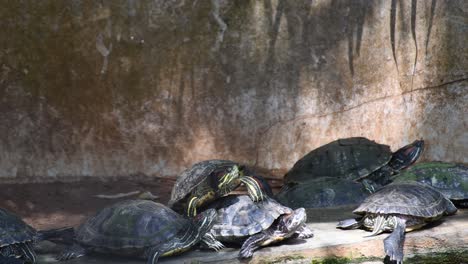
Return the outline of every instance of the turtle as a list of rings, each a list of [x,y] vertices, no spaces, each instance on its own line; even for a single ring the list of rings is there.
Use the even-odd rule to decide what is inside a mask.
[[[242,183],[246,185],[249,195],[253,201],[260,201],[264,199],[265,195],[261,188],[259,183],[253,178],[248,176],[244,176],[244,172],[248,171],[246,168],[233,161],[225,160],[205,160],[195,164],[190,168],[186,169],[177,179],[171,193],[171,198],[168,204],[174,211],[192,216],[196,215],[198,207],[213,201],[217,198],[226,195],[235,189]]]
[[[3,264],[25,264],[25,262],[23,260],[12,257],[8,257],[0,256],[0,263]]]
[[[63,261],[83,256],[90,252],[96,252],[126,256],[146,257],[148,264],[155,264],[159,257],[174,255],[188,250],[199,242],[204,235],[210,230],[214,223],[217,212],[213,209],[207,210],[193,218],[189,218],[179,214],[162,204],[153,201],[136,199],[122,201],[104,208],[88,219],[77,228],[73,245],[57,256],[57,260]]]
[[[297,238],[304,239],[313,237],[313,232],[305,225],[307,217],[304,207],[293,210],[280,204],[271,197],[267,197],[262,201],[258,202],[254,202],[246,195],[229,195],[219,199],[210,205],[210,208],[217,208],[217,219],[210,232],[215,239],[224,243],[238,244],[242,244],[239,254],[239,258],[249,258],[253,256],[253,252],[260,247],[269,245],[290,238]]]
[[[393,183],[404,182],[412,182],[416,181],[431,186],[439,191],[452,201],[457,207],[468,207],[468,167],[462,164],[439,162],[425,162],[416,164],[410,168],[392,177]]]
[[[284,205],[293,208],[293,209],[301,207],[308,208],[321,208],[359,205],[368,196],[372,193],[366,186],[361,183],[346,179],[331,177],[318,177],[300,184],[294,185],[289,188],[284,188],[275,196],[278,201]],[[377,184],[371,190],[378,189]]]
[[[350,219],[344,220],[338,223],[337,227],[344,229],[353,229],[363,227],[373,231],[369,236],[377,235],[385,231],[392,231],[391,235],[384,239],[384,249],[387,256],[398,264],[403,262],[403,249],[405,237],[405,231],[409,231],[417,229],[446,215],[451,215],[456,213],[457,209],[451,201],[438,191],[426,185],[416,183],[407,183],[391,184],[384,187],[368,197],[352,212],[361,216],[356,219]]]
[[[0,263],[8,263],[7,260],[11,263],[20,262],[31,264],[36,263],[36,254],[32,246],[37,242],[45,240],[54,240],[58,241],[62,238],[64,239],[73,236],[73,229],[67,227],[56,229],[38,231],[26,223],[17,215],[5,209],[0,208],[0,255],[5,261]],[[22,260],[14,260],[18,258]]]
[[[424,148],[424,140],[416,140],[412,143],[401,148],[392,154],[389,145],[380,144],[363,137],[353,137],[336,140],[311,151],[295,163],[292,169],[285,174],[284,181],[286,187],[316,178],[325,176],[341,178],[358,181],[365,179],[376,182],[381,185],[389,184],[388,180],[389,176],[411,165],[418,159]]]

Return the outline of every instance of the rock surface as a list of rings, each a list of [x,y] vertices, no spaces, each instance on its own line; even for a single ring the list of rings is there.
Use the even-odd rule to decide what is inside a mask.
[[[289,1],[277,0],[255,1],[185,1],[181,0],[137,1],[56,1],[41,1],[9,1],[1,7],[0,59],[0,177],[13,181],[41,181],[72,180],[78,177],[110,177],[139,175],[173,177],[196,161],[211,158],[232,159],[282,174],[309,150],[341,137],[365,136],[396,149],[420,137],[428,141],[423,159],[467,163],[468,85],[468,2],[463,0],[416,1]]]

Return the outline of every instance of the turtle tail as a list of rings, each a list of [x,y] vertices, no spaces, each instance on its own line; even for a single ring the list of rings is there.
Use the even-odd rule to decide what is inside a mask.
[[[63,227],[63,228],[44,230],[38,231],[37,235],[36,236],[36,241],[40,241],[47,240],[58,243],[67,244],[72,244],[73,242],[74,237],[75,233],[73,228],[71,227]]]

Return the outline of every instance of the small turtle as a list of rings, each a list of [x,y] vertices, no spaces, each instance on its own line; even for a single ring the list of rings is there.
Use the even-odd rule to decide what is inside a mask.
[[[270,197],[266,198],[262,201],[255,203],[246,195],[231,195],[220,198],[209,207],[217,208],[217,220],[211,231],[214,238],[222,242],[231,243],[242,244],[239,255],[240,258],[250,258],[255,250],[262,246],[266,246],[286,239],[292,237],[297,237],[303,239],[312,237],[313,233],[305,224],[307,218],[304,208],[293,210],[280,204]]]
[[[196,215],[197,208],[229,193],[239,186],[242,182],[246,185],[249,195],[253,201],[259,201],[264,199],[265,195],[258,182],[254,178],[247,176],[243,176],[245,168],[232,161],[226,160],[207,160],[195,164],[190,168],[184,171],[177,179],[171,193],[171,198],[168,204],[174,211],[192,216]]]
[[[198,215],[192,220],[178,214],[164,205],[148,200],[126,200],[102,209],[94,216],[90,218],[77,229],[74,244],[58,256],[58,260],[67,260],[83,256],[89,252],[96,252],[127,256],[146,257],[148,264],[155,264],[159,257],[174,255],[188,250],[200,241],[202,237],[210,230],[214,223],[216,216],[216,212],[213,208]]]
[[[440,162],[427,162],[423,163],[419,163],[393,177],[393,183],[404,182],[418,182],[429,185],[439,191],[452,201],[456,205],[460,207],[468,207],[468,167],[464,165],[460,164]]]
[[[293,208],[297,208],[301,207],[308,208],[319,208],[345,206],[358,205],[371,193],[363,184],[351,180],[331,177],[322,177],[313,179],[300,184],[294,185],[289,188],[283,188],[276,196],[277,200],[284,205]],[[373,188],[377,188],[375,185]]]
[[[7,210],[0,208],[0,257],[1,255],[7,264],[7,259],[10,263],[23,262],[32,264],[36,263],[36,254],[33,248],[34,243],[45,240],[50,240],[64,238],[68,235],[69,237],[73,235],[73,228],[52,229],[52,230],[37,231],[32,227],[24,222],[21,218]],[[17,258],[21,259],[23,260],[13,260]]]
[[[424,140],[417,140],[410,144],[401,148],[394,153],[392,153],[389,146],[380,144],[363,137],[351,137],[337,140],[322,146],[312,151],[296,162],[291,170],[285,175],[284,182],[288,186],[307,181],[316,178],[324,176],[343,178],[351,180],[362,180],[366,178],[372,179],[382,185],[388,184],[388,177],[409,166],[418,159],[423,150],[424,144]]]
[[[366,198],[364,202],[356,209],[352,212],[362,216],[357,219],[350,219],[339,222],[337,227],[344,229],[353,229],[361,227],[372,230],[371,236],[379,234],[385,231],[393,231],[388,237],[384,239],[384,245],[385,253],[389,256],[391,261],[395,261],[398,263],[403,263],[403,250],[405,235],[405,231],[410,231],[421,227],[430,222],[437,220],[445,215],[450,215],[456,213],[457,209],[450,200],[436,190],[423,184],[415,183],[405,183],[401,184],[394,184],[388,185]]]

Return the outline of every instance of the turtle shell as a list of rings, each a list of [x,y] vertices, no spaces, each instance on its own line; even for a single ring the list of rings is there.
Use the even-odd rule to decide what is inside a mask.
[[[116,249],[134,248],[139,249],[162,244],[179,235],[183,235],[188,229],[192,227],[190,220],[183,217],[164,205],[152,201],[144,200],[126,200],[107,207],[103,209],[80,226],[76,233],[76,241],[83,245],[97,248]]]
[[[389,146],[380,144],[363,137],[353,137],[351,138],[339,139],[313,150],[296,162],[291,170],[285,175],[284,179],[285,183],[297,183],[324,176],[346,178],[344,179],[355,180],[365,177],[388,163],[392,157],[392,153]]]
[[[27,224],[16,215],[4,209],[0,208],[0,247],[8,246],[12,244],[21,243],[32,242],[37,234],[36,230]]]
[[[307,208],[319,208],[343,206],[347,206],[360,204],[370,193],[365,188],[362,183],[358,183],[354,181],[340,178],[328,177],[322,177],[284,188],[276,195],[277,200],[284,205],[294,209],[302,207]]]
[[[436,190],[423,184],[415,183],[401,183],[388,185],[366,198],[362,204],[358,208],[353,211],[353,213],[364,215],[368,213],[377,214],[395,214],[419,217],[424,218],[436,218],[446,214],[451,214],[457,211],[453,203],[442,194]]]
[[[195,164],[181,173],[177,179],[172,189],[171,198],[168,204],[170,208],[177,208],[178,204],[188,199],[196,188],[202,186],[207,192],[211,190],[217,191],[217,180],[235,165],[240,165],[232,161],[226,160],[206,160]]]
[[[285,214],[291,214],[293,211],[289,208],[282,205],[270,198],[266,198],[265,200],[255,203],[246,195],[230,195],[219,199],[216,203],[216,207],[218,215],[215,225],[212,227],[211,232],[218,240],[225,242],[240,242],[247,237],[258,233],[269,228],[278,217]]]
[[[426,162],[414,165],[410,168],[395,176],[393,182],[397,183],[402,182],[418,182],[429,185],[442,193],[448,198],[455,201],[468,200],[468,167],[461,164],[438,162]]]

